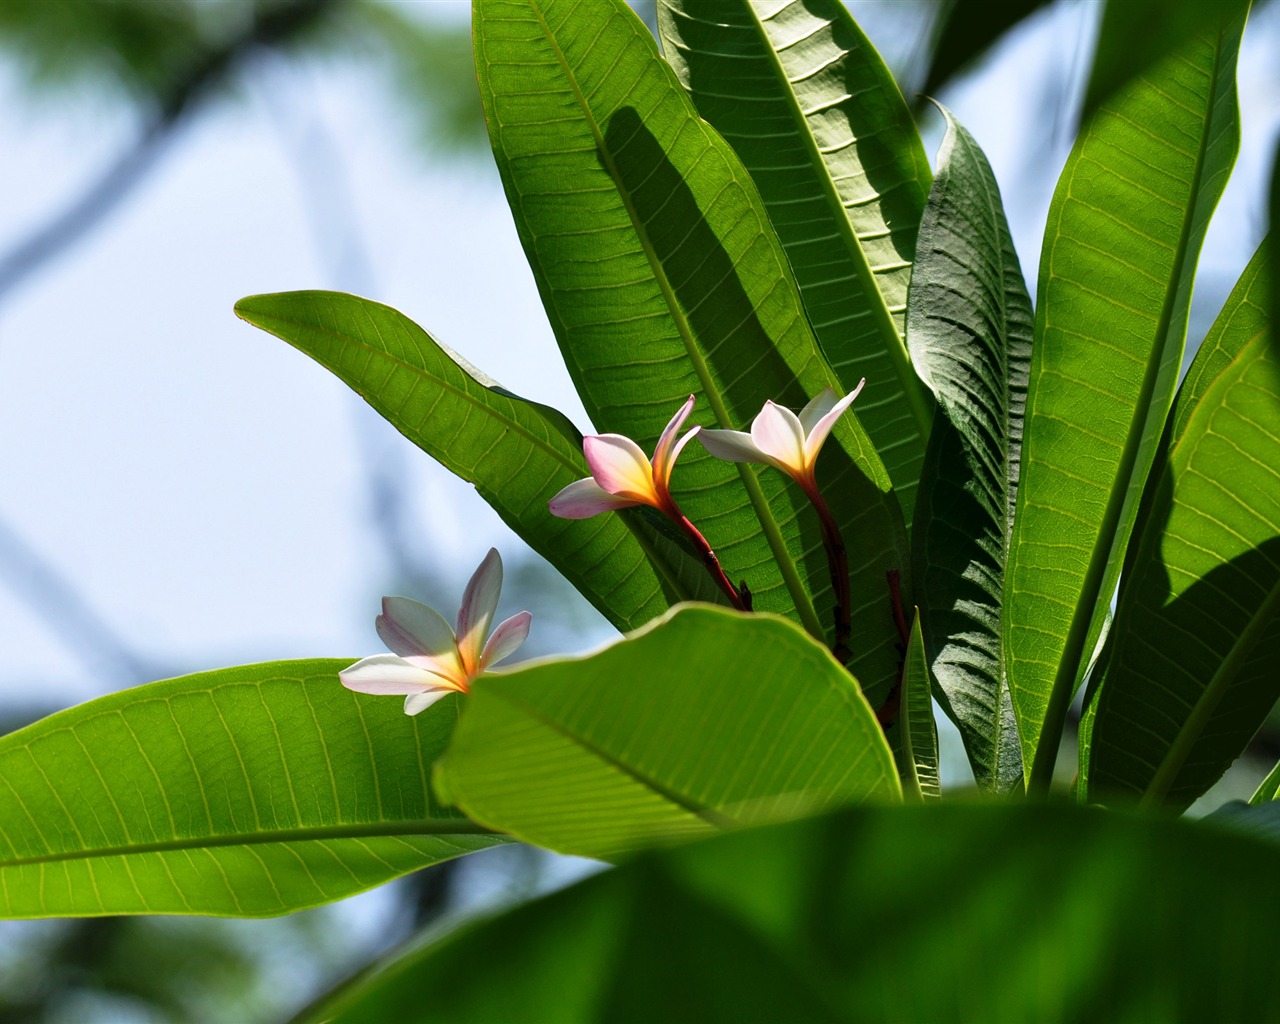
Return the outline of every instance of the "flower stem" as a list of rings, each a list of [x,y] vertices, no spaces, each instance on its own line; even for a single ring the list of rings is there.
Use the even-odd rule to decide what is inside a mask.
[[[847,552],[837,525],[825,501],[816,487],[805,489],[818,515],[822,530],[835,597],[833,612],[835,632],[831,649],[833,655],[840,664],[846,665],[853,654],[849,645],[851,633],[851,599]]]
[[[751,611],[750,594],[744,580],[741,589],[734,586],[728,578],[708,541],[686,516],[678,510],[668,515],[683,529],[699,551],[704,565],[716,583],[729,599],[734,608],[741,611]]]

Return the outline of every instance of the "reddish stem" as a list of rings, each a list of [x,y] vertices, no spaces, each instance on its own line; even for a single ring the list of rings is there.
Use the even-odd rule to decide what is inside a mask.
[[[730,582],[708,541],[683,513],[677,509],[667,513],[686,533],[699,551],[704,565],[716,583],[729,599],[733,607],[741,611],[751,611],[750,592],[743,581],[741,591]]]
[[[832,654],[841,665],[847,664],[853,654],[849,645],[851,633],[851,599],[847,552],[837,525],[827,505],[815,486],[805,489],[818,515],[822,530],[835,597],[833,612],[835,632],[832,647]]]

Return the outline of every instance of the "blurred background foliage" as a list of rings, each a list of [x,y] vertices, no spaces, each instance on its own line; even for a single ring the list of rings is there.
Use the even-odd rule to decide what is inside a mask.
[[[465,4],[376,0],[5,0],[0,5],[0,61],[17,80],[22,101],[40,118],[82,117],[85,110],[132,124],[132,140],[104,166],[84,168],[85,182],[66,204],[16,238],[0,238],[0,303],[84,239],[132,193],[161,173],[157,158],[194,121],[217,104],[234,104],[266,64],[305,60],[322,75],[327,67],[354,68],[378,86],[379,106],[368,116],[393,121],[403,133],[407,152],[421,158],[424,189],[430,187],[430,166],[441,160],[485,160],[485,135],[472,67]],[[0,924],[0,1021],[262,1021],[278,1019],[412,931],[471,908],[516,900],[564,877],[564,870],[535,851],[507,847],[423,872],[353,919],[330,907],[271,922],[136,918]],[[873,0],[852,6],[910,95],[943,93],[993,62],[1019,26],[1042,14],[1048,0]],[[76,586],[0,518],[0,581],[58,627],[68,646],[87,646],[116,666],[121,686],[208,666],[172,665],[116,635]],[[413,535],[412,505],[403,477],[366,445],[369,529],[390,568],[380,592],[455,594],[461,585]],[[532,654],[571,649],[594,625],[588,611],[540,561],[508,555],[508,606],[541,608]],[[1050,135],[1072,132],[1081,76],[1023,75],[1036,96],[1038,132]],[[1113,0],[1104,16],[1152,15],[1172,33],[1191,31],[1209,4],[1172,5],[1190,17],[1163,19],[1167,1],[1130,0],[1128,12]],[[339,285],[361,291],[359,243],[347,238],[331,261]],[[6,730],[53,710],[27,692],[0,710]],[[1255,743],[1258,774],[1280,755],[1280,720]],[[1035,166],[1040,140],[1030,138],[1024,151],[1029,174],[1046,197],[1053,177]],[[1191,335],[1197,342],[1221,299],[1205,302]],[[652,27],[653,0],[633,5]],[[1207,284],[1226,295],[1229,281]],[[1090,97],[1102,88],[1096,68]]]

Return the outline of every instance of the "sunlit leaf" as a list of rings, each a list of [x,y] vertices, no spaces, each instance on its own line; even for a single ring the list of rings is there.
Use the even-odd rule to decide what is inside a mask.
[[[596,517],[577,527],[550,514],[546,502],[566,484],[588,475],[578,432],[560,412],[514,395],[466,363],[399,312],[378,303],[334,292],[298,292],[247,297],[236,304],[237,315],[299,348],[344,380],[402,433],[452,472],[472,483],[511,528],[544,557],[621,630],[636,628],[665,610],[664,589],[672,601],[694,598],[715,602],[719,595],[698,561],[634,513]]]
[[[891,74],[843,5],[835,0],[705,3],[694,0],[660,0],[658,18],[665,54],[700,111],[734,148],[754,180],[795,273],[814,333],[847,391],[865,377],[868,383],[856,413],[882,457],[909,522],[932,413],[930,397],[912,368],[904,342],[906,297],[930,172],[916,126]]]
[[[457,702],[452,697],[416,719],[403,715],[401,700],[362,697],[342,688],[336,674],[349,660],[281,662],[202,673],[120,692],[51,716],[0,740],[0,916],[10,918],[155,913],[269,916],[340,899],[434,863],[505,841],[437,802],[427,783],[431,763],[444,749],[456,720]]]
[[[1054,806],[965,806],[934,802],[922,807],[850,810],[825,818],[768,827],[654,854],[395,958],[361,983],[303,1014],[308,1021],[529,1021],[582,1022],[723,1021],[1267,1021],[1280,1003],[1280,974],[1274,970],[1275,907],[1280,898],[1274,843],[1222,827]]]
[[[732,150],[699,116],[645,27],[620,0],[478,0],[474,24],[477,66],[493,149],[520,236],[571,377],[597,430],[626,434],[650,452],[663,427],[691,392],[698,398],[691,422],[742,430],[770,399],[798,409],[836,379],[810,331],[789,265],[754,185]],[[746,579],[758,610],[784,613],[819,638],[831,632],[833,596],[819,525],[804,496],[778,472],[713,460],[696,443],[686,448],[672,482],[677,500],[707,536],[733,582]],[[901,516],[882,463],[854,417],[845,416],[824,452],[818,474],[849,548],[853,583],[853,670],[873,696],[886,694],[898,667],[885,573],[906,562]]]
[[[1265,243],[1245,271],[1197,355],[1180,390],[1139,515],[1139,530],[1126,570],[1087,751],[1088,799],[1098,801],[1129,795],[1184,808],[1213,784],[1247,744],[1280,696],[1280,474],[1280,358],[1270,337],[1266,293],[1270,271]]]
[[[938,398],[939,412],[929,444],[913,530],[916,589],[927,650],[942,704],[959,728],[979,787],[1003,793],[1021,788],[1024,775],[1004,658],[1003,589],[1018,482],[1032,325],[1031,307],[991,167],[972,136],[943,109],[948,128],[939,152],[937,172],[921,226],[908,312],[908,339],[917,369]]]
[[[652,626],[586,658],[558,660],[484,678],[475,685],[448,753],[437,765],[435,781],[441,795],[484,824],[560,852],[608,858],[645,846],[870,799],[897,800],[901,794],[893,759],[874,714],[857,687],[826,650],[786,620],[695,605],[677,608]]]
[[[1026,768],[1036,789],[1049,785],[1063,723],[1115,588],[1142,489],[1159,441],[1180,365],[1194,268],[1208,222],[1234,161],[1240,138],[1234,69],[1242,25],[1238,21],[1227,31],[1199,40],[1160,64],[1103,105],[1076,142],[1051,203],[1041,262],[1035,343],[1029,380],[1019,501],[1005,580],[1006,661]]]

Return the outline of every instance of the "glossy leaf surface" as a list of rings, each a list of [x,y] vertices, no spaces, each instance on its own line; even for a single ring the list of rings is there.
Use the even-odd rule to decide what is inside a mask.
[[[868,379],[856,412],[884,462],[909,521],[933,405],[912,368],[904,343],[906,297],[930,172],[915,124],[893,77],[842,3],[835,0],[705,3],[694,0],[660,0],[657,13],[664,52],[701,113],[733,147],[756,183],[795,273],[814,333],[847,391]]]
[[[1274,909],[1280,896],[1273,843],[1208,825],[1047,806],[961,806],[935,802],[922,807],[863,809],[736,834],[642,858],[410,954],[303,1019],[341,1022],[494,1021],[823,1021],[1268,1020],[1280,998],[1280,976],[1273,968]],[[1170,898],[1199,891],[1212,878],[1213,898]]]
[[[559,660],[484,678],[475,685],[448,753],[437,765],[435,780],[439,793],[483,824],[560,852],[610,859],[641,847],[865,800],[898,800],[901,794],[893,759],[874,714],[851,679],[825,650],[793,625],[775,616],[748,616],[699,604],[677,608],[652,626],[586,658]]]
[[[235,306],[238,316],[294,345],[341,378],[414,443],[455,474],[472,483],[509,526],[565,575],[569,581],[621,630],[636,628],[665,610],[669,598],[717,601],[717,592],[699,563],[636,514],[599,516],[577,525],[550,515],[546,502],[564,486],[588,474],[578,432],[560,412],[518,397],[472,368],[397,310],[372,301],[330,292],[298,292],[247,297]]]
[[[915,364],[938,400],[939,412],[929,445],[913,533],[917,595],[930,663],[940,691],[939,700],[959,728],[979,787],[1003,793],[1021,788],[1023,775],[1018,737],[1004,661],[1003,588],[1019,474],[1027,377],[1033,326],[1031,305],[991,167],[973,137],[941,107],[948,128],[938,155],[938,170],[923,218],[908,313],[908,338]]]
[[[1266,293],[1270,271],[1264,243],[1237,285],[1190,368],[1171,415],[1170,426],[1140,512],[1141,531],[1126,571],[1088,748],[1088,795],[1094,801],[1141,796],[1183,809],[1213,784],[1243,749],[1280,696],[1280,462],[1280,358],[1270,333]]]
[[[570,374],[597,429],[627,435],[651,452],[663,427],[691,392],[699,399],[690,423],[743,430],[769,399],[799,410],[824,387],[838,383],[810,331],[788,262],[752,181],[729,146],[701,120],[644,26],[620,0],[479,0],[474,25],[477,69],[495,155],[518,231]],[[714,460],[695,444],[685,449],[672,481],[675,497],[713,545],[732,581],[747,580],[757,608],[789,616],[817,637],[829,633],[833,600],[819,525],[801,493],[778,473]],[[854,577],[854,670],[871,694],[887,692],[897,667],[884,573],[905,563],[901,516],[883,465],[854,417],[845,416],[824,451],[818,475],[848,544]]]
[[[1019,502],[1005,582],[1006,660],[1026,767],[1036,789],[1048,785],[1063,723],[1115,588],[1142,489],[1158,445],[1180,364],[1193,273],[1203,236],[1238,150],[1239,126],[1234,76],[1241,24],[1230,30],[1192,43],[1117,94],[1087,123],[1070,155],[1051,204],[1039,277],[1036,336],[1029,381]]]
[[[403,715],[401,700],[361,697],[340,686],[336,672],[352,662],[318,660],[264,664],[198,674],[127,690],[48,717],[0,741],[0,915],[9,918],[149,913],[273,916],[349,896],[436,862],[503,842],[436,800],[427,785],[431,761],[443,751],[456,720],[457,700],[449,699],[416,719]]]

